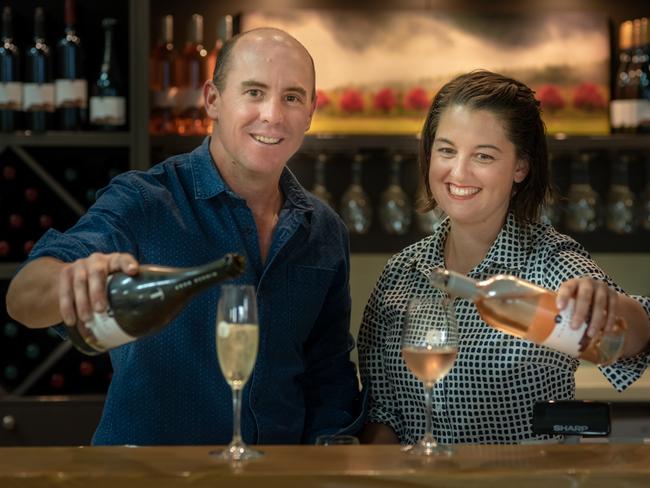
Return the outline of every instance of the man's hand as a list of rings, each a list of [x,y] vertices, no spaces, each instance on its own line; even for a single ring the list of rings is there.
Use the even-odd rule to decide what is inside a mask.
[[[66,325],[74,325],[78,319],[83,322],[89,321],[92,317],[94,312],[104,312],[108,307],[106,282],[109,274],[120,271],[133,275],[138,274],[139,264],[132,255],[124,253],[115,253],[107,254],[95,253],[86,258],[77,260],[64,266],[59,275],[58,287],[59,295],[59,307],[62,318]]]

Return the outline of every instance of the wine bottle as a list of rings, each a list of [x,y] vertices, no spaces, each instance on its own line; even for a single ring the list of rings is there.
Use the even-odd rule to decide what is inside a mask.
[[[640,69],[639,76],[640,84],[641,110],[639,116],[639,121],[637,127],[637,132],[642,133],[650,133],[650,29],[649,22],[647,17],[642,17],[640,21],[641,52],[639,54],[639,61]]]
[[[216,40],[213,49],[207,54],[207,61],[206,76],[212,78],[213,78],[217,60],[225,42],[233,36],[233,15],[226,15],[221,17],[217,23],[217,27]],[[213,121],[206,117],[206,133],[211,135],[213,127]]]
[[[55,104],[57,116],[57,128],[61,130],[81,130],[86,121],[87,99],[87,83],[83,71],[81,39],[76,35],[75,25],[76,21],[75,0],[65,0],[64,18],[65,22],[65,33],[63,37],[57,44],[56,50],[57,68],[55,83]]]
[[[632,57],[633,27],[633,22],[628,20],[622,23],[619,28],[618,49],[618,63],[614,88],[613,99],[610,103],[610,109],[611,129],[613,133],[619,133],[629,131],[633,116],[633,103],[630,97],[628,87],[630,83],[628,72],[628,68],[631,62]]]
[[[334,208],[334,201],[332,195],[327,188],[326,183],[325,170],[328,157],[325,153],[319,153],[317,156],[314,167],[314,185],[311,191],[314,195],[326,203],[332,208]]]
[[[150,78],[151,102],[152,106],[149,124],[149,130],[151,134],[170,134],[175,132],[174,110],[178,88],[176,72],[178,64],[177,54],[173,42],[173,15],[165,15],[162,20],[160,40],[150,53]]]
[[[621,154],[619,158],[613,165],[611,183],[608,196],[606,211],[606,226],[609,231],[619,234],[629,234],[635,231],[635,197],[629,186],[628,169],[631,157],[627,154]]]
[[[0,41],[0,132],[12,132],[18,128],[18,119],[22,104],[22,84],[20,80],[19,50],[13,41],[12,22],[12,12],[10,7],[6,6],[3,10],[2,17],[2,31]]]
[[[401,186],[401,166],[403,161],[403,157],[400,153],[395,153],[392,159],[388,186],[381,195],[380,200],[380,210],[379,214],[381,223],[384,230],[387,234],[398,235],[403,235],[408,232],[411,224],[412,210],[408,196]]]
[[[193,13],[190,26],[189,36],[182,55],[181,64],[179,89],[177,99],[178,115],[176,120],[177,132],[182,135],[204,135],[206,131],[206,117],[203,98],[203,85],[207,78],[207,51],[202,44],[203,40],[203,16]]]
[[[478,281],[455,272],[442,269],[435,269],[430,277],[431,285],[447,292],[451,295],[473,300],[482,319],[489,325],[500,331],[599,365],[609,365],[616,361],[622,353],[627,325],[623,319],[617,317],[614,330],[600,333],[591,339],[587,334],[588,323],[584,322],[578,329],[573,329],[570,325],[574,307],[574,300],[570,300],[569,304],[562,310],[557,309],[555,293],[522,279],[507,275],[498,275],[483,281]]]
[[[105,313],[95,313],[92,320],[67,327],[70,339],[77,348],[85,354],[94,355],[119,346],[161,329],[177,315],[188,301],[199,292],[216,283],[239,276],[244,270],[245,258],[236,254],[227,254],[220,259],[202,266],[187,268],[175,268],[150,265],[141,265],[137,276],[132,276],[119,272],[108,276],[107,286],[109,307]]]
[[[372,205],[369,197],[362,185],[362,165],[365,158],[361,153],[357,153],[354,157],[352,168],[351,183],[342,196],[340,206],[340,213],[351,234],[364,234],[368,233],[372,220]]]
[[[54,110],[54,86],[52,82],[51,53],[45,39],[44,14],[42,7],[36,7],[34,15],[34,43],[28,50],[26,56],[26,71],[23,86],[23,109],[26,113],[26,126],[28,130],[36,133],[45,132],[51,125],[51,115]]]
[[[596,230],[602,226],[602,203],[599,196],[590,185],[589,168],[590,164],[593,158],[593,154],[587,152],[580,154],[579,159],[571,162],[571,182],[568,191],[567,211],[565,215],[565,227],[571,232],[581,233],[592,232]]]
[[[124,87],[116,57],[116,52],[114,44],[114,32],[116,24],[116,20],[112,18],[107,18],[102,21],[105,38],[103,60],[99,76],[93,87],[93,91],[90,103],[90,121],[92,125],[107,130],[118,129],[126,123],[126,100],[124,94]]]

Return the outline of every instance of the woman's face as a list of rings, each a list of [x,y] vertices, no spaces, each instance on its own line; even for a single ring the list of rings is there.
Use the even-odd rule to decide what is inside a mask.
[[[432,148],[429,172],[429,183],[434,198],[438,204],[449,216],[452,222],[460,225],[487,224],[500,228],[503,223],[509,204],[514,183],[523,181],[529,171],[527,161],[517,159],[515,146],[508,138],[504,128],[498,117],[488,110],[475,110],[459,105],[451,105],[441,115]]]

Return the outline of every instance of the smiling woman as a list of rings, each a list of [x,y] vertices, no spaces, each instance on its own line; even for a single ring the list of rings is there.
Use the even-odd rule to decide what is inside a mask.
[[[443,294],[432,286],[433,271],[439,267],[464,274],[478,281],[498,274],[512,275],[558,292],[558,309],[566,308],[571,297],[575,302],[571,326],[575,328],[588,319],[590,337],[613,327],[616,316],[624,318],[629,326],[622,359],[601,371],[619,392],[641,377],[649,360],[643,352],[650,337],[650,298],[628,296],[595,263],[578,243],[538,220],[539,209],[549,192],[548,160],[544,125],[534,92],[521,82],[488,71],[476,71],[458,77],[443,86],[432,102],[422,133],[419,159],[420,183],[425,189],[424,211],[439,206],[448,216],[434,234],[404,249],[388,262],[366,306],[359,335],[359,356],[362,378],[370,393],[369,414],[362,438],[369,442],[414,442],[424,434],[424,394],[421,384],[409,373],[400,357],[399,337],[410,298]],[[579,363],[575,358],[492,329],[481,319],[474,303],[457,297],[454,304],[460,331],[459,351],[454,368],[433,389],[438,406],[434,413],[434,437],[442,443],[514,443],[538,437],[531,430],[532,407],[538,400],[571,400],[575,394],[575,372]]]

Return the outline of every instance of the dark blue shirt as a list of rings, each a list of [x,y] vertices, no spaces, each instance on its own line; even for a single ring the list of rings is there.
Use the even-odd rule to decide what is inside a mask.
[[[67,262],[96,253],[124,252],[133,254],[139,262],[183,267],[203,264],[231,251],[245,255],[248,263],[245,275],[231,282],[256,285],[260,320],[260,339],[256,367],[243,393],[242,432],[245,442],[266,444],[312,442],[317,435],[358,429],[357,407],[358,385],[354,364],[348,358],[354,343],[349,333],[350,301],[348,231],[333,210],[304,190],[287,168],[279,181],[285,198],[266,263],[261,261],[255,220],[245,201],[227,187],[210,156],[208,139],[191,153],[173,157],[145,172],[132,171],[117,177],[99,193],[97,201],[73,228],[64,233],[50,230],[36,245],[29,259],[50,255]],[[228,444],[232,433],[232,393],[221,374],[215,350],[215,320],[219,289],[218,285],[193,299],[173,322],[161,331],[110,351],[114,371],[101,420],[93,439],[93,444]]]

